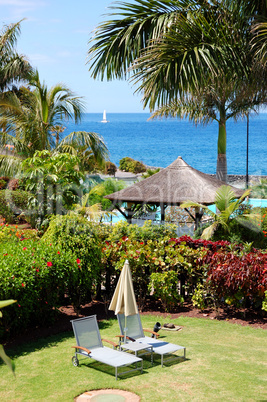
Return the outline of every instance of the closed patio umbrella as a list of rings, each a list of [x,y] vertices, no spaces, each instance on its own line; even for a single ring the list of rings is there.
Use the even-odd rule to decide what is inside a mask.
[[[138,314],[138,309],[135,297],[132,279],[132,277],[128,260],[126,260],[122,270],[114,293],[110,305],[108,309],[114,311],[116,315],[119,314],[125,314],[125,324],[127,319],[127,316]],[[127,329],[125,325],[124,332],[124,340],[126,343],[126,333]]]

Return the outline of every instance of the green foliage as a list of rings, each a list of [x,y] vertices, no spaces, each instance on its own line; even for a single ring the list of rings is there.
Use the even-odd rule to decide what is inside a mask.
[[[162,300],[163,306],[166,311],[170,311],[171,308],[179,302],[183,302],[183,299],[178,292],[178,279],[177,272],[172,270],[167,271],[159,273],[153,272],[150,277],[150,282],[148,288],[152,294],[156,294],[154,295]]]
[[[28,327],[40,324],[44,325],[51,321],[55,316],[57,307],[61,306],[65,295],[71,287],[73,278],[79,277],[81,268],[77,262],[78,252],[76,255],[69,250],[65,250],[54,244],[31,240],[25,240],[17,242],[6,242],[0,244],[0,262],[1,266],[0,279],[0,299],[16,299],[18,302],[9,308],[2,320],[5,330],[11,333],[18,332]]]
[[[13,242],[17,243],[21,240],[30,239],[37,240],[38,236],[37,237],[37,232],[36,230],[28,229],[19,229],[17,225],[8,226],[10,225],[2,223],[1,225],[0,223],[0,242],[2,243],[9,242]]]
[[[138,173],[142,173],[147,171],[146,167],[142,162],[138,161],[135,160],[129,157],[125,157],[121,159],[119,163],[119,169],[126,172]]]
[[[14,191],[6,189],[7,190],[0,190],[0,215],[9,223],[13,223],[18,221],[18,216],[21,214],[25,215],[30,215],[32,211],[28,207],[28,202],[31,196],[30,192],[27,191],[17,190]]]
[[[105,168],[104,173],[108,175],[112,175],[114,176],[117,170],[117,166],[113,163],[109,161],[108,160],[105,164]]]
[[[101,204],[101,207],[103,211],[114,209],[110,200],[104,198],[104,196],[111,194],[117,191],[122,190],[126,186],[124,182],[109,178],[103,182],[97,185],[90,190],[89,197],[89,204],[92,205],[97,204]]]
[[[267,197],[267,179],[261,179],[260,182],[260,184],[256,185],[251,188],[251,194],[250,194],[252,198],[266,199]]]
[[[170,224],[158,225],[153,225],[151,221],[147,220],[141,228],[137,225],[129,224],[125,221],[120,221],[113,226],[111,230],[109,235],[106,240],[114,242],[121,240],[124,236],[129,238],[131,240],[136,240],[143,241],[161,239],[168,239],[176,236],[175,226]]]
[[[8,177],[0,177],[0,190],[2,190],[6,188],[8,183],[9,179]]]
[[[13,372],[14,374],[15,370],[15,365],[14,363],[5,353],[3,346],[0,343],[0,356],[2,359],[9,367]],[[0,309],[1,309],[14,303],[16,303],[16,301],[14,300],[0,300]],[[2,317],[2,313],[0,310],[0,318]]]
[[[77,215],[68,215],[62,216],[58,215],[51,218],[48,230],[46,232],[42,238],[42,241],[49,242],[53,244],[58,244],[62,249],[67,250],[79,257],[81,270],[78,276],[74,276],[69,282],[68,286],[70,299],[77,312],[82,304],[90,301],[93,290],[100,279],[101,267],[101,247],[98,235],[98,225],[91,223],[86,219]]]
[[[267,313],[267,289],[265,292],[265,296],[263,301],[262,302],[262,310],[266,311]]]
[[[196,288],[192,297],[192,300],[193,306],[203,311],[206,306],[205,299],[205,290],[203,286],[203,284],[199,283],[198,284]]]
[[[142,178],[147,178],[157,173],[162,169],[158,168],[155,168],[157,169],[147,169],[145,173],[142,176]]]
[[[77,167],[78,161],[77,157],[69,154],[57,153],[52,154],[48,151],[36,151],[33,157],[23,161],[22,165],[25,170],[26,182],[26,189],[32,192],[32,196],[30,200],[31,206],[36,208],[38,215],[41,219],[50,214],[63,214],[78,198],[78,194],[80,190],[80,180],[84,177]]]

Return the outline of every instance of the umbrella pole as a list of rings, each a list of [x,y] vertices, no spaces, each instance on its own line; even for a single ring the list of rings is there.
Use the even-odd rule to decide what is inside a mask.
[[[126,328],[127,324],[127,318],[125,315],[125,319],[124,332],[124,343],[126,343],[126,336],[127,326]]]

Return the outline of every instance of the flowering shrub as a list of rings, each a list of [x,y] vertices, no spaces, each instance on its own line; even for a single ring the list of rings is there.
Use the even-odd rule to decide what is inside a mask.
[[[97,231],[98,231],[98,225],[91,223],[86,219],[77,215],[69,215],[61,216],[57,215],[57,216],[52,217],[48,230],[42,238],[42,240],[54,244],[58,244],[63,250],[70,251],[79,258],[80,273],[78,276],[74,276],[69,282],[68,291],[69,289],[69,296],[74,307],[77,313],[79,311],[81,304],[88,303],[91,299],[92,290],[100,287],[101,275],[101,246]]]
[[[103,250],[103,255],[102,260],[103,264],[109,272],[109,277],[115,277],[115,281],[111,285],[109,289],[112,292],[116,284],[119,273],[126,259],[130,262],[135,291],[138,299],[138,303],[141,308],[148,291],[149,279],[152,273],[165,273],[169,271],[175,272],[176,278],[176,283],[180,282],[183,287],[182,294],[186,285],[188,293],[203,276],[206,269],[202,263],[199,263],[207,251],[203,249],[191,249],[183,244],[179,244],[174,241],[164,240],[153,240],[143,241],[131,240],[125,236],[120,241],[113,243],[106,240]]]
[[[22,241],[26,239],[37,239],[37,232],[36,230],[28,229],[19,229],[17,224],[12,226],[7,223],[1,223],[0,226],[0,242],[13,242],[18,243],[16,242]]]
[[[16,243],[0,243],[0,299],[14,299],[18,302],[11,306],[6,312],[3,318],[4,329],[10,331],[18,331],[28,326],[33,325],[44,324],[50,321],[55,314],[55,309],[62,305],[62,301],[66,292],[71,288],[72,282],[81,277],[81,266],[77,262],[77,257],[70,251],[62,249],[55,245],[33,240],[26,240]],[[91,285],[82,278],[82,281],[86,287]]]

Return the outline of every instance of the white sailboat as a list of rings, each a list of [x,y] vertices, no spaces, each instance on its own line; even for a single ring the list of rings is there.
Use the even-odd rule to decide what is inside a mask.
[[[108,121],[106,118],[106,110],[104,110],[103,115],[103,120],[100,122],[104,123],[107,123]]]

